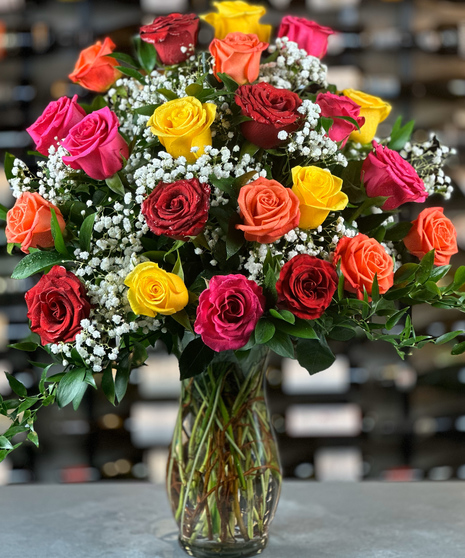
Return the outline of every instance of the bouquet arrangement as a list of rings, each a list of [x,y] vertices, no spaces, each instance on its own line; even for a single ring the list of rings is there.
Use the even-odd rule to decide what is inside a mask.
[[[12,274],[17,280],[41,273],[41,277],[25,295],[32,336],[15,347],[29,352],[42,347],[53,360],[33,364],[43,369],[38,394],[31,395],[12,375],[7,376],[17,399],[0,401],[0,411],[13,422],[0,439],[0,461],[15,447],[14,436],[25,431],[29,440],[38,444],[34,423],[39,407],[54,403],[78,407],[87,389],[100,385],[109,401],[116,405],[124,396],[131,370],[144,364],[148,348],[160,340],[179,358],[181,379],[199,382],[216,362],[248,362],[257,349],[269,349],[283,357],[294,358],[312,374],[330,366],[335,359],[327,340],[348,340],[357,335],[391,343],[402,358],[428,343],[446,343],[464,333],[456,330],[438,337],[416,334],[410,312],[414,305],[423,303],[442,308],[464,310],[465,267],[451,274],[449,260],[457,251],[455,226],[431,200],[450,197],[452,188],[441,167],[451,151],[434,137],[420,144],[409,141],[414,125],[397,119],[388,138],[375,139],[378,124],[387,118],[392,108],[384,100],[353,89],[340,90],[326,81],[326,68],[321,62],[332,30],[298,17],[284,17],[274,42],[270,42],[271,27],[259,22],[265,9],[239,1],[215,3],[218,11],[202,17],[216,30],[208,52],[195,53],[199,18],[193,14],[158,17],[135,38],[136,58],[117,52],[110,38],[83,51],[70,79],[99,94],[90,106],[79,103],[77,97],[54,100],[28,131],[35,143],[39,160],[35,171],[8,154],[4,166],[17,203],[8,211],[3,207],[9,251],[20,249],[25,255]],[[209,424],[219,385],[213,376],[205,387],[198,426]],[[246,453],[232,433],[230,416],[223,427],[236,465]],[[399,218],[402,205],[429,203],[412,223]],[[229,521],[207,507],[211,519],[203,534],[209,536],[217,521],[224,536]],[[245,489],[245,499],[252,497],[248,480],[239,469],[233,480]],[[256,536],[255,527],[240,521],[236,525],[244,539]],[[196,480],[188,473],[201,463],[191,461],[184,473],[192,481],[183,494],[189,494]],[[453,354],[465,351],[465,341],[454,345]],[[187,513],[176,503],[177,518]],[[53,365],[62,366],[58,373],[49,372]],[[258,524],[265,520],[255,508]]]

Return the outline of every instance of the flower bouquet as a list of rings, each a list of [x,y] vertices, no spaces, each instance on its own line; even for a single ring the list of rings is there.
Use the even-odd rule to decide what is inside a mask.
[[[4,167],[17,202],[11,210],[2,207],[9,252],[20,249],[25,255],[13,271],[13,279],[42,275],[25,296],[32,335],[14,347],[26,351],[45,350],[46,358],[32,364],[42,370],[38,393],[31,394],[12,374],[7,377],[17,398],[0,401],[0,413],[11,419],[11,427],[0,437],[0,460],[21,443],[18,433],[38,445],[34,424],[39,408],[54,403],[78,407],[87,389],[100,387],[112,405],[124,398],[131,370],[144,365],[148,348],[160,340],[178,357],[182,387],[181,403],[168,461],[167,488],[183,547],[194,556],[245,556],[261,552],[276,508],[281,480],[279,461],[264,397],[263,380],[268,352],[297,360],[311,375],[330,366],[335,359],[327,340],[345,341],[358,336],[390,342],[402,358],[428,343],[444,344],[464,333],[456,330],[437,337],[416,334],[411,316],[412,306],[424,303],[441,308],[464,310],[465,267],[451,274],[450,258],[457,250],[455,229],[440,207],[427,206],[413,222],[401,219],[400,207],[450,195],[453,187],[441,168],[450,151],[434,137],[422,144],[410,142],[413,125],[397,119],[388,138],[374,140],[379,123],[388,117],[391,107],[381,99],[352,89],[340,91],[326,82],[326,68],[321,62],[332,30],[301,18],[285,16],[272,43],[270,26],[259,23],[265,9],[239,1],[214,3],[218,11],[201,17],[216,30],[208,52],[195,53],[199,18],[192,14],[171,14],[143,27],[135,41],[136,58],[117,52],[110,38],[83,50],[70,79],[100,94],[88,106],[66,97],[53,101],[28,131],[37,146],[37,169],[7,154]],[[465,351],[465,341],[453,345],[453,355]]]

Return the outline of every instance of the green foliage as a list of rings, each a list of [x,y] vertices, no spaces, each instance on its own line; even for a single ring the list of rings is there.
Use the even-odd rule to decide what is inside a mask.
[[[79,235],[79,244],[81,250],[89,252],[91,247],[91,242],[94,224],[97,213],[93,213],[87,216],[84,220],[80,228]]]
[[[48,270],[55,265],[61,265],[69,261],[69,258],[64,256],[56,251],[37,251],[29,254],[20,261],[15,268],[12,274],[12,279],[24,279],[42,271]]]
[[[335,360],[335,357],[328,345],[325,338],[321,337],[322,338],[300,340],[296,343],[295,352],[296,358],[301,366],[302,366],[312,375],[327,368],[332,365]]]
[[[125,190],[120,176],[117,172],[111,177],[106,179],[105,181],[110,190],[122,197],[125,195]]]
[[[391,137],[388,146],[391,149],[398,151],[400,151],[409,140],[413,131],[415,122],[413,120],[408,122],[406,125],[402,126],[402,117],[399,116],[395,122],[393,128],[391,132]]]
[[[181,354],[179,361],[180,375],[180,379],[183,380],[193,377],[204,372],[210,364],[215,356],[215,352],[204,344],[201,338],[196,338],[189,343]]]
[[[146,85],[146,81],[144,77],[139,71],[135,69],[122,66],[116,66],[116,69],[120,71],[123,74],[129,77],[131,77],[135,79],[140,83],[143,85]]]

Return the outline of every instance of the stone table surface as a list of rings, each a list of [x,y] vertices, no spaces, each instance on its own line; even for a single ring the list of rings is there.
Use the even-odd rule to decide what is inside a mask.
[[[408,484],[364,483],[320,483],[287,480],[284,484],[276,518],[272,525],[269,545],[261,555],[266,558],[465,558],[465,483],[414,483]],[[112,482],[75,485],[21,485],[0,487],[0,557],[8,558],[186,558],[177,543],[177,530],[169,509],[164,487],[145,483],[116,483]]]

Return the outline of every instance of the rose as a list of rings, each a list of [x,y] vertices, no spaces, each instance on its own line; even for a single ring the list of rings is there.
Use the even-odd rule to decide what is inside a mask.
[[[142,205],[142,212],[151,231],[158,235],[163,235],[180,240],[185,239],[190,236],[196,236],[203,230],[208,218],[210,187],[207,183],[200,183],[197,177],[189,180],[181,180],[171,183],[160,182],[148,197],[144,201]]]
[[[424,202],[428,196],[424,183],[410,163],[403,159],[398,152],[373,142],[375,151],[369,154],[362,165],[361,175],[368,197],[374,197],[383,196],[388,198],[382,206],[382,210],[392,210],[407,202]]]
[[[272,243],[294,228],[298,226],[300,216],[299,201],[293,192],[276,181],[261,177],[256,180],[242,187],[239,194],[238,203],[243,224],[236,225],[237,229],[244,231],[245,240],[263,243]]]
[[[230,33],[222,40],[214,38],[209,47],[210,52],[214,58],[214,75],[220,82],[221,80],[217,73],[225,73],[238,83],[242,84],[255,81],[259,74],[261,53],[269,46],[268,43],[261,42],[255,34]]]
[[[242,114],[252,119],[241,124],[241,131],[245,138],[261,148],[268,149],[274,148],[283,143],[278,137],[278,133],[282,130],[290,133],[298,129],[299,120],[302,116],[297,110],[302,103],[297,94],[286,89],[279,89],[266,83],[259,83],[255,85],[242,85],[236,90],[235,99],[236,104],[241,107]]]
[[[66,225],[60,210],[54,205],[40,196],[38,193],[24,192],[16,201],[14,207],[7,212],[5,234],[8,243],[21,244],[21,250],[25,253],[29,253],[29,248],[49,248],[54,246],[54,241],[51,230],[51,208],[55,211],[56,217],[61,231],[64,231]]]
[[[141,39],[146,42],[153,44],[161,62],[166,65],[178,64],[188,59],[194,53],[194,47],[197,42],[199,19],[195,14],[185,14],[173,13],[166,16],[162,16],[155,18],[152,24],[141,27],[140,32]]]
[[[265,299],[263,295],[262,288],[253,281],[249,280],[242,275],[217,275],[210,280],[208,288],[200,294],[194,329],[197,334],[201,335],[203,342],[215,351],[234,350],[243,347],[248,341],[259,319],[263,315],[265,306]]]
[[[457,243],[457,232],[452,222],[444,215],[444,211],[442,207],[431,207],[423,210],[419,215],[417,219],[412,222],[412,227],[404,239],[404,244],[410,253],[421,259],[430,251],[434,249],[434,265],[441,266],[449,264],[450,259],[452,255],[458,252]]]
[[[312,320],[319,318],[330,304],[338,283],[338,277],[333,265],[316,257],[305,254],[296,255],[282,267],[276,287],[279,306],[288,309],[299,318]]]
[[[266,13],[266,9],[262,6],[252,5],[242,1],[224,1],[220,2],[212,2],[217,9],[218,13],[213,12],[200,17],[215,28],[215,38],[220,39],[224,39],[230,32],[239,32],[247,34],[254,33],[259,37],[260,41],[269,42],[271,31],[271,25],[265,25],[259,23],[260,18]]]
[[[365,117],[365,122],[360,131],[353,131],[350,136],[350,140],[364,144],[371,142],[375,136],[379,123],[385,120],[391,112],[391,106],[379,97],[369,95],[360,91],[349,89],[345,89],[342,94],[351,99],[361,107],[360,116]]]
[[[187,304],[189,299],[189,295],[186,287],[182,279],[176,274],[167,272],[159,267],[155,262],[144,262],[137,265],[126,277],[124,283],[129,289],[127,293],[127,297],[132,311],[136,314],[154,317],[158,314],[167,315],[172,315],[182,310]]]
[[[188,163],[192,163],[204,153],[204,147],[212,144],[212,139],[210,127],[215,119],[216,107],[213,103],[202,103],[194,97],[188,96],[167,102],[158,107],[150,118],[147,124],[150,128],[152,133],[157,136],[169,154],[176,158],[184,156]],[[197,148],[193,153],[192,148]]]
[[[123,157],[127,158],[129,154],[128,145],[118,132],[119,123],[116,115],[107,106],[88,115],[70,130],[62,145],[71,155],[61,157],[64,163],[74,169],[81,169],[90,177],[97,180],[103,180],[112,176],[123,167]]]
[[[86,112],[81,108],[77,102],[78,95],[75,95],[71,100],[67,97],[62,97],[56,101],[49,103],[43,113],[31,126],[27,128],[27,131],[35,143],[37,151],[47,156],[50,146],[57,146],[58,142],[55,138],[59,140],[65,138],[71,128],[79,122],[86,116]]]
[[[313,21],[305,20],[307,19],[294,16],[286,16],[282,19],[277,36],[280,37],[286,36],[292,41],[298,44],[299,48],[304,49],[307,53],[320,59],[326,55],[328,43],[328,36],[335,34],[331,28],[322,26]]]
[[[364,296],[364,287],[369,295],[371,295],[373,282],[376,274],[380,294],[386,293],[393,284],[394,277],[392,257],[389,256],[378,241],[363,234],[359,234],[352,238],[344,237],[339,241],[334,255],[333,264],[336,265],[341,260],[340,270],[345,279],[344,286],[345,290],[357,294],[357,297],[362,300]]]
[[[348,198],[346,194],[341,191],[343,181],[326,170],[315,166],[305,167],[296,166],[291,170],[292,174],[293,184],[292,190],[296,195],[300,203],[300,211],[301,215],[299,223],[299,227],[303,229],[312,229],[316,228],[324,222],[330,211],[339,211],[345,208],[348,202]]]
[[[70,81],[78,84],[87,89],[100,93],[105,93],[122,74],[116,67],[120,64],[116,59],[106,56],[112,53],[116,46],[110,38],[106,37],[103,44],[99,41],[82,51],[73,71],[69,76]]]
[[[31,322],[30,329],[39,335],[43,345],[50,343],[71,342],[75,340],[77,334],[82,330],[81,321],[88,318],[90,314],[91,306],[84,287],[78,277],[63,267],[56,265],[51,268],[48,274],[42,276],[38,283],[25,294],[25,299],[28,309],[27,316]]]
[[[341,147],[344,147],[351,133],[358,128],[353,123],[340,117],[346,117],[354,119],[360,128],[365,124],[365,117],[360,116],[360,106],[356,104],[353,100],[348,97],[327,92],[318,94],[315,101],[320,107],[321,111],[320,116],[333,119],[333,123],[327,133],[328,137],[335,142],[342,142]]]

